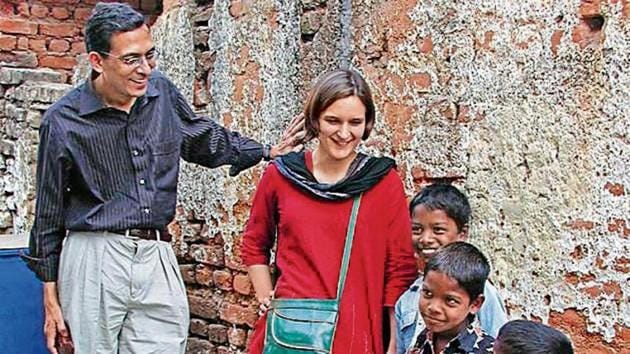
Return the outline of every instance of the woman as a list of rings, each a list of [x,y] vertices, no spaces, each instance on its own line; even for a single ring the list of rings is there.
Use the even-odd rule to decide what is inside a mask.
[[[307,139],[318,137],[318,143],[315,150],[285,155],[269,165],[259,183],[243,239],[242,258],[248,269],[258,300],[263,304],[269,304],[271,293],[276,298],[333,299],[336,295],[347,229],[354,197],[362,194],[350,256],[345,285],[340,300],[339,316],[333,342],[334,353],[382,353],[384,348],[383,337],[383,309],[387,310],[391,327],[388,351],[395,351],[393,306],[399,296],[415,278],[416,272],[411,241],[411,230],[403,187],[392,159],[371,157],[355,151],[360,142],[368,138],[375,122],[375,111],[369,87],[358,73],[348,70],[337,70],[322,76],[312,90],[304,110]],[[249,353],[261,353],[264,345],[266,314],[257,323],[250,342]],[[276,235],[278,240],[276,260],[279,276],[274,290],[270,274],[269,262]]]

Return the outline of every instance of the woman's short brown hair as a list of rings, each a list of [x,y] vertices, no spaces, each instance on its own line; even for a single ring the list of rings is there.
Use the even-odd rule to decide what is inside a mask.
[[[325,110],[337,100],[352,96],[357,96],[366,108],[366,128],[362,137],[363,141],[368,138],[374,125],[375,117],[375,110],[371,92],[369,87],[361,75],[355,71],[346,69],[337,69],[321,76],[311,90],[304,109],[305,125],[306,132],[305,141],[308,141],[316,137],[319,133],[319,125],[318,121],[323,111]]]

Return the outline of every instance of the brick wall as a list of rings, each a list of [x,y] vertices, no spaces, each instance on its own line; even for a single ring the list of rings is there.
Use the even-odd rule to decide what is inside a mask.
[[[438,179],[452,180],[467,191],[474,209],[473,239],[493,260],[493,278],[511,309],[511,316],[538,319],[567,331],[575,342],[578,352],[619,354],[630,351],[630,333],[627,315],[629,231],[628,210],[627,131],[630,122],[628,56],[630,6],[627,1],[561,1],[551,4],[534,0],[516,2],[376,1],[308,0],[281,2],[268,0],[246,1],[172,0],[161,2],[137,1],[131,3],[152,17],[164,7],[160,33],[174,33],[189,25],[194,64],[166,42],[160,65],[189,96],[198,111],[263,142],[275,142],[288,118],[300,110],[304,96],[316,76],[323,71],[347,63],[360,70],[373,86],[379,119],[373,135],[364,148],[369,152],[382,152],[396,158],[409,196],[423,184]],[[95,1],[0,1],[0,235],[27,231],[34,195],[32,187],[38,120],[45,108],[69,87],[76,53],[82,52],[80,27]],[[191,314],[189,353],[236,353],[245,351],[248,335],[257,317],[251,284],[241,263],[239,245],[255,185],[264,166],[258,166],[232,179],[224,169],[210,170],[183,164],[179,191],[179,204],[172,230],[176,237],[174,246],[188,290]],[[180,71],[194,72],[192,81]]]
[[[33,1],[0,0],[0,65],[10,67],[33,68],[50,68],[62,74],[67,82],[71,80],[72,70],[77,63],[76,56],[85,52],[82,31],[83,26],[97,0],[55,0]],[[154,0],[136,0],[127,2],[147,15],[153,17],[159,14],[161,3]]]

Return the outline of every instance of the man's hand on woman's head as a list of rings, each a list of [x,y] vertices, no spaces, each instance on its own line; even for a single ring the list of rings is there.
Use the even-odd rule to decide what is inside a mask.
[[[305,136],[304,119],[304,114],[299,114],[292,118],[287,127],[283,133],[280,141],[270,149],[270,159],[292,152],[300,151],[303,147],[303,140]]]

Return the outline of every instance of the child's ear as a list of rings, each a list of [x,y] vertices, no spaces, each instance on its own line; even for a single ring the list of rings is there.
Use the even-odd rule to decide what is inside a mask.
[[[477,314],[483,304],[485,300],[485,298],[483,294],[481,294],[477,296],[477,298],[472,301],[470,305],[469,312],[472,314]]]
[[[458,235],[459,237],[459,241],[467,241],[468,237],[469,228],[468,223],[461,228],[461,229]]]

